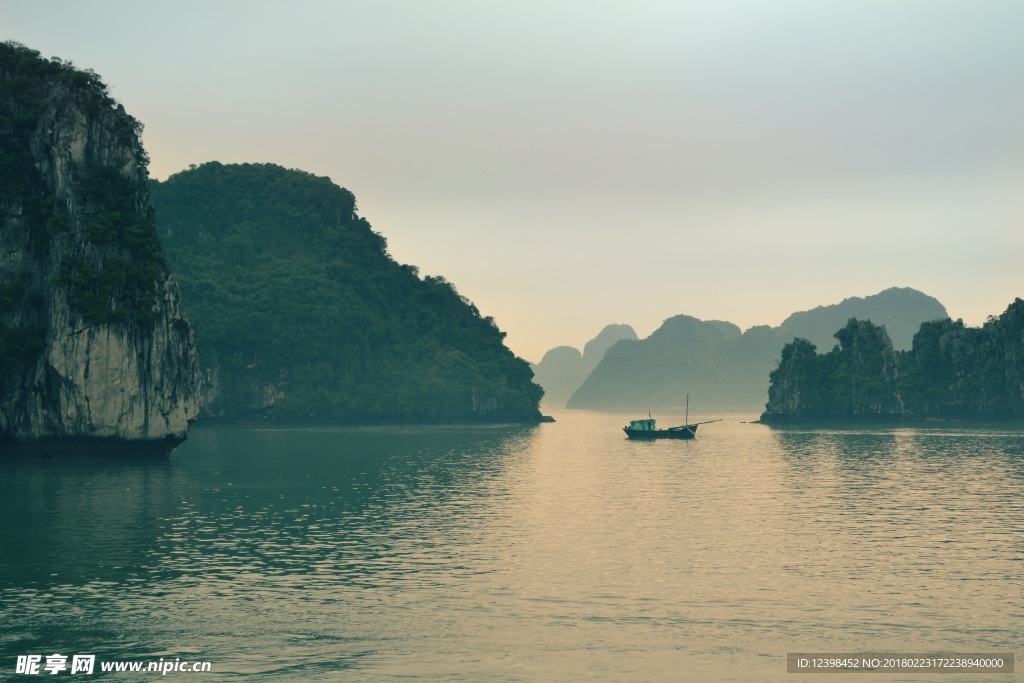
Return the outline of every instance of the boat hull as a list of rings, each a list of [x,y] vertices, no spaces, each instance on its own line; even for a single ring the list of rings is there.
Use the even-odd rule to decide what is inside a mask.
[[[623,429],[629,439],[643,440],[666,439],[694,439],[696,435],[697,425],[688,425],[668,429],[646,430],[638,430],[625,427]]]

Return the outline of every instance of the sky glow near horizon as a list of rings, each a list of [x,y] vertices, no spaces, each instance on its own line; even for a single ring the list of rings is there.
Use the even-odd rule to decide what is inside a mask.
[[[554,345],[582,346],[608,323],[628,323],[644,338],[674,314],[730,321],[740,326],[777,325],[790,313],[897,286],[911,286],[939,299],[954,317],[976,326],[1024,293],[1024,39],[1024,3],[923,0],[638,2],[369,0],[356,2],[201,2],[151,3],[0,0],[0,37],[97,71],[129,113],[142,121],[152,176],[160,179],[198,163],[270,162],[326,176],[355,194],[360,213],[385,237],[396,260],[445,277],[508,333],[509,348],[535,363]]]

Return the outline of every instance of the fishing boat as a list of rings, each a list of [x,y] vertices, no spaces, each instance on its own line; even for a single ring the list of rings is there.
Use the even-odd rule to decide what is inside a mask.
[[[631,420],[628,426],[622,428],[629,439],[694,439],[699,425],[720,421],[720,419],[710,420],[693,423],[688,422],[688,393],[686,399],[686,411],[683,425],[661,429],[656,429],[656,420],[649,415],[647,419]]]

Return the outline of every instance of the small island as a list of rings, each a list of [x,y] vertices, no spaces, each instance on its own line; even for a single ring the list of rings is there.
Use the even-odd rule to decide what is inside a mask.
[[[9,41],[0,45],[0,69],[5,95],[0,100],[0,400],[0,446],[3,454],[167,454],[183,441],[195,419],[369,423],[540,422],[541,387],[534,383],[530,365],[504,346],[505,333],[442,276],[421,276],[415,266],[397,263],[388,252],[386,239],[357,213],[354,195],[326,178],[272,164],[202,164],[158,182],[148,177],[148,158],[140,140],[142,125],[113,100],[99,75]]]
[[[769,424],[837,422],[888,421],[927,419],[988,421],[1024,419],[1024,302],[1018,297],[1001,316],[991,316],[981,328],[966,327],[962,321],[939,320],[922,324],[909,351],[894,351],[885,327],[853,318],[834,335],[839,342],[829,353],[818,354],[815,345],[799,337],[783,348],[779,365],[770,375],[769,399],[760,421]]]
[[[505,333],[442,276],[421,276],[416,266],[396,262],[388,252],[386,239],[357,210],[355,195],[326,178],[272,164],[225,164],[209,162],[149,184],[159,230],[172,267],[181,284],[183,307],[195,329],[202,374],[200,420],[342,423],[539,423],[542,389],[534,382],[531,367],[504,345]]]

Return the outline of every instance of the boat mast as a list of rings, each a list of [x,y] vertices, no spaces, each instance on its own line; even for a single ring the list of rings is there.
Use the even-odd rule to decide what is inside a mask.
[[[688,405],[689,395],[687,392],[686,397],[686,411],[685,415],[684,424],[686,426],[688,426]]]

